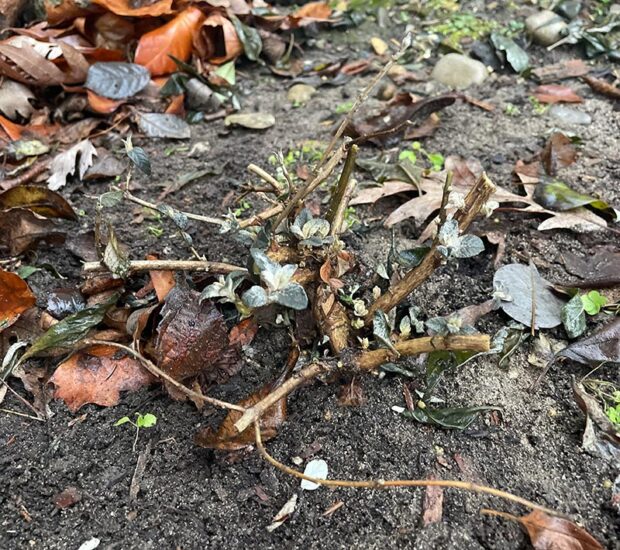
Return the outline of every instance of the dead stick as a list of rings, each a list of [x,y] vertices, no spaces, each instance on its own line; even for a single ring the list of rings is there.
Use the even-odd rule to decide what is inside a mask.
[[[239,227],[243,229],[255,225],[259,225],[266,221],[274,216],[278,215],[283,210],[284,206],[281,204],[277,204],[255,215],[250,218],[243,220],[239,222]]]
[[[534,510],[538,510],[553,516],[566,517],[565,515],[518,496],[498,489],[469,482],[453,480],[424,479],[416,480],[354,480],[322,479],[312,477],[287,466],[280,462],[269,454],[263,445],[259,423],[255,422],[256,447],[263,458],[270,464],[285,473],[300,479],[304,479],[323,486],[353,488],[376,489],[407,487],[425,487],[432,486],[458,489],[495,496],[521,505]]]
[[[38,176],[48,169],[49,161],[42,161],[32,166],[22,174],[14,178],[5,180],[0,182],[0,190],[7,190],[17,186],[26,184],[33,180]]]
[[[435,242],[420,264],[408,272],[402,279],[392,286],[369,307],[369,311],[365,319],[366,326],[371,324],[375,312],[380,309],[386,313],[403,301],[409,294],[429,277],[442,262],[442,257],[437,248],[437,242]],[[465,199],[465,206],[455,214],[454,219],[458,222],[458,226],[461,233],[465,232],[473,220],[495,190],[495,186],[487,176],[483,173],[471,189]]]
[[[281,186],[277,180],[267,172],[258,166],[254,164],[250,164],[247,166],[247,170],[261,178],[264,182],[268,183],[276,194],[278,194],[282,192]]]
[[[238,405],[219,400],[194,391],[188,388],[164,372],[148,359],[131,347],[118,343],[92,339],[85,339],[80,344],[81,347],[86,347],[92,345],[99,345],[115,347],[124,351],[139,361],[150,372],[158,378],[165,380],[190,398],[201,400],[214,406],[228,410],[235,410],[244,413],[246,409]]]
[[[140,489],[140,485],[145,472],[146,466],[151,450],[152,443],[150,439],[146,446],[139,455],[137,461],[135,470],[131,481],[129,495],[129,500],[130,504],[134,504],[137,499]]]
[[[226,221],[222,219],[206,216],[185,212],[181,213],[190,219],[203,222],[222,226],[226,225]],[[139,198],[132,194],[128,190],[124,190],[124,196],[130,201],[147,208],[160,212],[159,205],[144,200]]]
[[[343,157],[350,142],[350,139],[346,139],[344,143],[335,151],[330,159],[326,162],[324,167],[319,170],[316,176],[305,185],[299,189],[291,200],[287,204],[280,213],[276,219],[273,226],[274,233],[285,218],[286,219],[295,206],[304,199],[329,177]]]
[[[129,271],[132,273],[150,271],[154,270],[159,271],[185,271],[208,272],[212,273],[225,274],[239,271],[243,272],[248,271],[242,267],[220,262],[188,260],[141,260],[129,262]],[[109,271],[107,267],[100,262],[84,262],[82,269],[84,273]]]
[[[336,362],[322,363],[317,362],[309,365],[298,372],[256,404],[246,410],[242,417],[235,424],[236,429],[240,432],[244,431],[275,403],[302,385],[322,374],[335,371],[340,368]],[[486,335],[471,335],[473,336],[426,337],[409,340],[395,344],[395,348],[401,356],[408,356],[440,350],[471,350],[479,352],[489,351],[490,345],[490,338]],[[352,361],[352,366],[362,370],[371,370],[393,358],[393,352],[389,350],[376,350],[359,353]]]
[[[331,224],[330,234],[333,238],[339,235],[341,231],[346,210],[352,195],[355,181],[351,178],[355,165],[355,161],[357,157],[358,145],[351,145],[348,151],[344,166],[338,183],[333,190],[331,199],[326,217],[327,221]]]

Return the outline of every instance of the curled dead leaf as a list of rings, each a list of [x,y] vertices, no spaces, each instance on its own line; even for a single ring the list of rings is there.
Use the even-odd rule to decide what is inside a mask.
[[[239,39],[234,26],[231,21],[218,12],[208,15],[200,27],[199,32],[195,33],[193,40],[194,46],[200,58],[214,64],[221,64],[237,57],[242,54],[244,50],[243,45]]]
[[[12,325],[19,317],[22,313],[35,305],[36,299],[25,281],[17,275],[6,271],[0,270],[0,331]]]

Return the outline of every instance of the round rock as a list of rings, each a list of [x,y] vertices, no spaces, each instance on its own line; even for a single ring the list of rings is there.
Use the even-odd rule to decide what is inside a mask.
[[[451,53],[444,56],[438,61],[433,70],[431,76],[434,80],[452,88],[460,89],[464,89],[474,85],[481,84],[486,78],[488,74],[487,70],[484,64],[467,56],[455,53]]]
[[[528,17],[525,22],[526,30],[532,37],[534,41],[544,46],[548,46],[555,43],[562,38],[562,33],[568,26],[561,16],[549,10],[543,10]]]

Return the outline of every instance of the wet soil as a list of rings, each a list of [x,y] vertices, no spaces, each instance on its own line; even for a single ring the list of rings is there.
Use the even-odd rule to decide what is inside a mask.
[[[4,413],[0,415],[0,548],[73,549],[94,536],[101,540],[100,549],[211,548],[328,548],[517,549],[530,547],[519,525],[479,514],[484,506],[520,514],[526,511],[495,498],[451,490],[445,492],[442,522],[421,527],[422,490],[359,490],[322,488],[313,492],[301,491],[298,481],[270,467],[252,451],[232,455],[196,448],[192,439],[198,427],[218,424],[220,412],[173,401],[158,387],[126,395],[116,408],[86,406],[74,416],[60,400],[51,403],[52,416],[46,423]],[[539,385],[531,389],[541,372],[526,360],[532,344],[528,341],[501,369],[495,357],[476,360],[446,379],[440,394],[451,405],[494,405],[502,411],[493,421],[488,415],[463,432],[447,431],[410,422],[391,411],[392,405],[403,405],[401,377],[368,376],[361,381],[367,403],[360,407],[342,407],[337,400],[338,385],[317,382],[289,397],[289,419],[269,447],[270,452],[288,466],[296,456],[326,459],[332,478],[383,479],[442,477],[471,481],[502,489],[571,515],[609,548],[618,548],[619,518],[611,505],[609,482],[618,476],[618,467],[581,451],[584,418],[572,397],[571,376],[583,377],[590,369],[571,363],[553,366]],[[359,77],[342,87],[321,87],[306,106],[293,109],[286,100],[288,82],[260,68],[245,66],[239,87],[245,110],[274,112],[277,125],[261,133],[225,128],[221,120],[193,127],[192,143],[139,141],[151,155],[154,177],[137,177],[135,194],[153,201],[164,184],[191,170],[226,165],[221,175],[202,177],[166,199],[175,208],[211,215],[225,214],[232,192],[249,179],[245,170],[250,161],[270,169],[266,158],[274,151],[296,148],[307,139],[327,140],[335,106],[347,100],[369,77]],[[494,75],[469,94],[497,105],[493,113],[460,103],[443,111],[437,133],[423,142],[427,151],[478,158],[495,183],[516,191],[511,172],[515,161],[538,151],[557,123],[547,115],[534,115],[528,100],[532,84],[512,74]],[[592,115],[592,125],[566,128],[583,138],[578,162],[559,174],[573,187],[620,205],[620,133],[614,104],[576,80],[567,82],[587,100],[576,108]],[[501,212],[474,225],[474,231],[498,230],[506,233],[506,253],[501,263],[534,261],[544,276],[560,283],[568,277],[561,260],[564,252],[582,253],[618,243],[617,235],[607,231],[584,234],[567,231],[538,232],[539,218]],[[490,245],[481,257],[442,267],[410,297],[429,316],[445,314],[487,299],[492,289],[494,250]],[[234,400],[245,396],[280,372],[290,344],[285,329],[263,329],[245,353],[241,375],[214,390],[213,396]],[[379,223],[403,198],[393,198],[356,211],[372,227],[344,239],[360,260],[360,280],[371,281],[377,261],[385,261],[391,233]],[[109,219],[136,259],[155,251],[165,258],[189,257],[168,223],[161,238],[148,232],[149,220],[133,225],[134,206],[127,203],[109,213]],[[305,58],[317,62],[346,56],[355,59],[369,55],[369,36],[399,36],[402,26],[387,30],[368,24],[359,29],[320,35],[318,47],[307,49]],[[246,250],[209,226],[193,224],[190,231],[198,251],[212,259],[243,263]],[[38,297],[55,287],[79,281],[79,262],[63,249],[39,251],[39,260],[52,263],[70,279],[61,283],[42,271],[28,280]],[[64,196],[86,213],[74,230],[91,228],[95,196],[108,189],[106,184],[68,185]],[[157,428],[143,431],[133,452],[134,431],[112,426],[119,417],[147,411],[158,416]],[[295,493],[300,496],[295,514],[271,534],[265,529],[278,510]],[[138,498],[129,500],[129,490],[139,454],[150,448]],[[530,49],[534,65],[545,65],[579,52],[570,50],[547,52],[533,45]],[[409,220],[396,227],[398,246],[409,248],[422,230]],[[69,487],[77,487],[82,499],[68,509],[56,509],[53,496]],[[207,141],[210,151],[195,159],[184,151],[162,154],[167,148]],[[492,334],[509,320],[496,312],[479,323],[479,330]],[[424,82],[407,84],[401,88],[424,95],[440,89]],[[597,376],[619,383],[618,367],[606,366]],[[27,412],[10,394],[2,407]],[[503,112],[506,102],[519,106],[521,113],[512,117]],[[324,512],[339,500],[345,504],[330,516]],[[408,367],[422,374],[422,366],[410,359]],[[120,146],[120,137],[110,139],[110,146]],[[373,98],[368,109],[381,104]],[[558,329],[549,335],[564,338]]]

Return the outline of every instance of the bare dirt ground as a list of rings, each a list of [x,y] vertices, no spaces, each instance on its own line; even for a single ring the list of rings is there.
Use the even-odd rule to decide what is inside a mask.
[[[271,468],[254,451],[232,456],[195,447],[192,437],[198,427],[217,423],[222,414],[208,407],[201,413],[193,405],[174,402],[158,387],[125,396],[117,408],[83,407],[79,421],[60,400],[50,403],[54,415],[45,424],[6,414],[0,415],[0,548],[72,549],[94,536],[102,540],[100,548],[318,548],[521,549],[530,545],[519,525],[478,513],[483,506],[521,514],[522,510],[490,497],[451,490],[445,492],[443,521],[422,529],[420,521],[423,490],[300,490],[299,481]],[[573,516],[608,548],[618,548],[619,518],[611,506],[606,480],[614,480],[619,468],[580,450],[584,419],[572,396],[571,376],[582,377],[589,368],[570,363],[553,366],[538,387],[531,389],[541,370],[528,364],[529,341],[500,369],[495,358],[482,358],[449,377],[442,393],[453,405],[493,405],[501,408],[498,424],[484,417],[464,432],[447,431],[407,421],[390,410],[403,402],[400,376],[368,376],[362,381],[366,402],[362,407],[342,407],[337,400],[337,386],[317,382],[290,397],[288,420],[268,449],[287,465],[293,456],[324,458],[333,478],[385,479],[441,477],[467,480],[501,488]],[[266,159],[274,150],[295,148],[308,139],[328,140],[331,127],[320,124],[369,77],[356,78],[343,87],[321,87],[305,107],[292,108],[285,99],[289,82],[257,67],[244,66],[240,87],[245,109],[273,112],[277,125],[262,133],[225,128],[221,120],[193,127],[192,143],[206,141],[211,149],[196,159],[181,151],[165,157],[161,151],[179,143],[138,141],[151,155],[154,178],[136,177],[136,194],[152,200],[159,192],[158,184],[175,179],[181,173],[227,163],[221,175],[204,177],[167,198],[175,208],[213,215],[225,214],[228,193],[245,180],[248,162],[268,168]],[[538,151],[557,122],[547,114],[534,115],[528,100],[533,84],[513,74],[493,75],[469,94],[499,106],[493,113],[460,103],[443,111],[436,135],[423,141],[426,150],[477,158],[497,184],[515,190],[512,173],[515,161]],[[578,162],[560,174],[579,191],[597,195],[616,205],[620,204],[620,115],[611,100],[598,96],[578,80],[567,81],[586,101],[576,108],[592,115],[592,125],[563,128],[577,133],[583,140]],[[583,254],[599,246],[618,246],[617,235],[604,231],[584,235],[562,230],[543,233],[536,229],[540,219],[502,212],[475,225],[475,232],[493,229],[507,233],[504,263],[534,261],[545,278],[560,282],[567,278],[561,256],[568,251]],[[410,299],[430,316],[443,315],[488,298],[492,288],[494,250],[489,247],[484,255],[441,268]],[[241,398],[276,375],[286,359],[288,340],[285,330],[264,329],[246,351],[242,373],[213,393],[230,401]],[[385,260],[391,234],[379,222],[401,200],[396,198],[356,212],[372,229],[344,237],[361,262],[360,280],[371,280],[377,261]],[[148,222],[132,226],[133,207],[124,203],[109,218],[136,259],[151,251],[170,259],[186,253],[168,231],[158,238],[147,232]],[[320,36],[320,48],[308,49],[305,57],[318,62],[348,55],[352,60],[369,54],[369,36],[400,36],[402,25],[386,30],[367,24],[344,34],[333,31]],[[198,249],[213,260],[243,261],[245,249],[208,227],[193,225],[191,232]],[[108,189],[106,184],[68,187],[63,194],[86,214],[77,230],[91,227],[96,196]],[[133,432],[112,426],[118,418],[140,411],[156,413],[158,426],[141,434],[136,453],[132,451]],[[79,262],[62,249],[40,251],[40,260],[54,263],[70,282],[79,280]],[[137,502],[129,503],[128,493],[137,458],[150,439],[151,449]],[[275,532],[266,532],[272,517],[294,493],[300,494],[296,513]],[[551,53],[531,45],[532,64],[542,66],[579,53],[566,48]],[[66,510],[57,510],[52,497],[70,485],[80,488],[82,500]],[[400,247],[411,245],[421,229],[408,221],[395,227]],[[43,272],[28,280],[37,296],[60,284]],[[502,313],[495,313],[484,318],[479,330],[492,333],[508,322]],[[424,94],[439,88],[425,82],[405,84],[402,89]],[[616,365],[603,366],[599,376],[620,383]],[[521,113],[512,117],[503,112],[506,102],[519,106]],[[328,517],[323,512],[340,499],[345,505]],[[3,406],[18,410],[21,404],[9,394]],[[560,329],[550,332],[550,337],[565,338]],[[422,372],[421,366],[411,359],[409,368]],[[381,103],[373,98],[368,110]],[[120,135],[110,140],[119,147]]]

